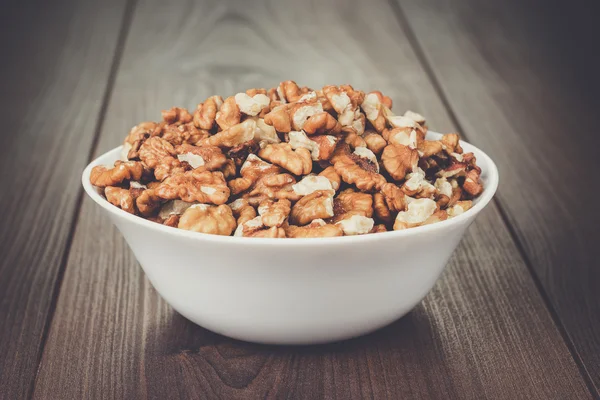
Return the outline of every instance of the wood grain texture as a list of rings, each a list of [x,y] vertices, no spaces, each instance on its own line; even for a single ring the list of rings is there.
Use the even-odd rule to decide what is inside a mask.
[[[332,345],[305,347],[278,347],[249,344],[216,335],[185,320],[156,295],[122,240],[100,209],[85,199],[35,389],[34,398],[215,398],[232,399],[255,398],[474,398],[591,398],[574,364],[493,204],[474,223],[443,277],[426,300],[407,316],[373,335]],[[385,88],[394,99],[396,109],[417,109],[429,117],[432,127],[448,130],[454,128],[387,2],[355,2],[351,7],[342,2],[253,2],[250,8],[243,2],[169,2],[150,0],[138,3],[99,144],[98,154],[116,146],[131,126],[142,120],[158,119],[160,110],[175,105],[191,107],[213,93],[228,95],[249,87],[271,86],[289,77],[309,86],[349,82],[363,89]]]
[[[468,138],[489,151],[499,167],[501,179],[499,199],[532,267],[573,344],[592,385],[596,391],[600,388],[600,299],[597,292],[600,279],[599,213],[596,201],[600,195],[597,174],[600,164],[597,154],[600,138],[597,132],[600,121],[598,92],[600,55],[584,50],[597,47],[597,23],[593,22],[596,35],[584,35],[593,14],[576,1],[565,8],[563,3],[550,2],[541,8],[527,2],[433,1],[401,2],[404,13],[450,105]],[[558,27],[574,26],[565,30]]]
[[[54,2],[37,1],[3,2],[0,17],[0,47],[4,58],[0,65],[0,113],[3,123],[0,139],[0,399],[23,399],[31,391],[38,364],[62,262],[69,241],[80,188],[80,173],[87,162],[116,45],[119,27],[124,8],[119,2],[110,0],[102,3],[63,0]]]

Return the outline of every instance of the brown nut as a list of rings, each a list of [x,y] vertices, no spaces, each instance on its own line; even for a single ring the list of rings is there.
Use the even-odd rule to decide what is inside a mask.
[[[231,190],[232,194],[236,195],[248,189],[260,179],[266,176],[280,173],[281,169],[277,166],[266,162],[253,154],[249,154],[246,160],[240,170],[242,177],[229,181],[229,186]]]
[[[325,177],[331,182],[332,188],[336,191],[338,190],[341,184],[341,179],[340,175],[336,172],[334,167],[332,166],[326,168],[318,175]]]
[[[144,142],[140,147],[139,156],[144,165],[148,168],[153,169],[157,167],[161,163],[164,158],[173,158],[176,154],[174,147],[167,141],[159,137],[151,137]]]
[[[337,120],[330,114],[324,111],[315,114],[309,117],[303,125],[302,129],[309,135],[320,134],[338,134],[341,130],[341,126]],[[319,109],[323,109],[321,103],[316,103],[320,105]]]
[[[463,152],[463,150],[459,142],[459,135],[455,133],[451,133],[443,135],[441,141],[444,147],[444,149],[448,154],[453,153],[457,153],[459,154]]]
[[[318,161],[327,160],[332,156],[339,139],[335,136],[329,135],[314,135],[309,138],[303,131],[290,131],[288,135],[289,139],[289,143],[292,149],[296,150],[300,148],[304,148],[310,151],[312,160]]]
[[[316,219],[324,219],[334,217],[333,202],[333,196],[330,190],[318,190],[310,194],[301,198],[292,208],[290,216],[290,221],[296,225],[306,225]]]
[[[434,141],[424,140],[418,144],[417,148],[421,157],[428,158],[439,153],[443,152],[443,146],[441,141]]]
[[[387,232],[387,229],[385,225],[383,224],[377,224],[379,225],[375,225],[371,231],[368,233],[378,233]]]
[[[263,118],[253,117],[256,122],[255,134],[253,140],[257,143],[277,143],[282,142],[278,135],[275,128],[273,126],[266,124]]]
[[[275,238],[285,238],[286,236],[285,231],[283,227],[265,227],[262,223],[262,217],[259,216],[242,224],[238,226],[233,236],[250,237]]]
[[[317,219],[305,226],[298,226],[290,225],[286,227],[286,231],[287,237],[294,238],[307,238],[330,237],[334,237],[343,236],[343,231],[338,225],[324,223],[326,222],[321,219]]]
[[[238,145],[230,149],[227,153],[228,157],[235,162],[236,167],[240,167],[245,161],[250,154],[254,154],[258,152],[259,146],[257,142],[254,139]]]
[[[446,210],[449,218],[452,218],[463,213],[468,210],[472,207],[472,201],[468,200],[466,201],[459,201],[454,205]]]
[[[223,100],[221,96],[210,96],[204,103],[200,103],[194,113],[193,118],[193,122],[196,127],[205,130],[209,131],[213,129],[215,125],[217,112],[218,112],[223,103]]]
[[[229,236],[235,229],[237,225],[231,209],[226,205],[213,206],[206,204],[195,204],[186,209],[179,219],[178,228],[201,233]]]
[[[366,118],[371,122],[371,124],[376,131],[380,133],[385,129],[386,125],[386,119],[382,107],[382,101],[383,95],[379,92],[371,92],[365,96],[364,100],[361,105],[361,107],[365,113]]]
[[[355,185],[359,189],[364,191],[379,190],[386,181],[384,177],[378,173],[379,166],[373,153],[365,147],[360,147],[355,149],[354,153],[347,155],[343,155],[335,158],[334,165],[335,171],[339,174],[344,182]]]
[[[358,215],[362,215],[366,217],[372,217],[373,213],[373,196],[366,193],[356,192],[351,189],[347,189],[340,193],[334,200],[334,217],[330,219],[330,223],[335,223],[345,218],[346,214]]]
[[[136,200],[136,205],[141,215],[146,217],[155,214],[161,206],[163,200],[157,196],[154,189],[150,188],[143,191],[140,195]]]
[[[257,215],[255,208],[250,205],[247,200],[241,198],[236,200],[229,204],[234,216],[237,220],[237,225],[241,225],[250,220],[254,219]]]
[[[353,131],[351,131],[345,136],[344,140],[350,147],[353,150],[360,147],[367,147],[366,141],[363,138]]]
[[[312,160],[311,153],[306,148],[299,148],[294,151],[289,143],[277,143],[275,144],[269,144],[258,152],[260,157],[272,163],[280,166],[296,175],[305,175],[310,173],[312,169]]]
[[[181,162],[186,162],[194,169],[201,167],[210,171],[220,170],[226,163],[227,159],[219,147],[207,145],[200,147],[187,144],[183,144],[176,147],[175,151],[177,154],[177,159]]]
[[[251,140],[254,138],[256,126],[256,121],[252,119],[248,119],[243,122],[232,126],[227,129],[219,132],[199,142],[200,146],[208,145],[217,146],[223,148],[231,148]]]
[[[282,103],[290,103],[298,101],[303,94],[303,92],[299,86],[293,81],[289,80],[280,83],[276,89],[277,96],[276,100],[278,100]]]
[[[428,221],[434,214],[438,210],[437,205],[432,199],[425,198],[409,201],[407,211],[403,211],[399,212],[394,223],[393,230],[400,230],[423,225],[429,223]],[[432,218],[438,218],[441,216],[437,215]]]
[[[156,195],[166,200],[179,199],[188,202],[210,203],[218,205],[223,204],[229,199],[230,192],[222,172],[218,171],[213,172],[201,169],[197,169],[183,173],[177,173],[166,178],[155,190]]]
[[[365,143],[367,148],[373,152],[374,154],[379,155],[388,144],[386,140],[379,134],[373,131],[366,131],[363,137]]]
[[[483,189],[483,186],[480,180],[480,173],[476,170],[471,170],[467,172],[466,177],[462,186],[462,189],[471,196],[476,196],[482,193]]]
[[[177,125],[189,123],[193,120],[192,116],[186,108],[173,107],[169,110],[163,110],[162,113],[163,120],[168,124],[177,124]]]
[[[112,169],[104,166],[95,166],[90,173],[90,181],[92,185],[99,187],[115,186],[129,180],[138,181],[142,176],[144,169],[141,162],[133,161],[129,161],[125,162],[117,161]]]
[[[123,144],[123,148],[121,152],[121,160],[125,161],[135,159],[139,157],[139,149],[141,145],[148,137],[156,136],[162,132],[162,125],[155,122],[142,122],[131,129]]]
[[[221,130],[227,130],[232,127],[239,124],[241,120],[241,112],[236,102],[235,98],[232,96],[226,99],[221,106],[215,116],[215,120]]]
[[[253,117],[261,114],[264,110],[268,110],[270,103],[270,99],[266,94],[258,93],[252,95],[252,96],[245,93],[237,93],[234,97],[236,103],[240,111],[244,114]]]
[[[417,150],[408,147],[403,145],[391,144],[384,148],[381,158],[384,167],[393,179],[398,180],[404,179],[407,173],[414,170],[417,166],[419,158]]]
[[[293,201],[298,200],[301,196],[296,193],[293,189],[293,185],[297,182],[292,175],[284,173],[284,174],[263,175],[248,192],[242,196],[252,205],[257,206],[262,201],[267,198],[274,199],[287,199]]]
[[[426,176],[424,171],[418,167],[411,173],[407,174],[405,183],[402,186],[402,190],[406,195],[415,197],[420,198],[432,198],[436,194],[437,190],[434,185],[433,185],[426,180]]]
[[[109,186],[105,188],[105,194],[107,201],[116,206],[129,213],[134,214],[136,213],[135,204],[135,199],[130,190],[116,187]]]
[[[271,199],[265,199],[258,205],[258,212],[261,217],[263,225],[269,227],[281,227],[285,222],[291,211],[291,202],[286,199],[275,200]]]
[[[264,117],[264,122],[268,125],[272,126],[277,130],[275,131],[286,133],[292,131],[292,122],[290,114],[290,104],[284,104],[275,107],[268,113]]]

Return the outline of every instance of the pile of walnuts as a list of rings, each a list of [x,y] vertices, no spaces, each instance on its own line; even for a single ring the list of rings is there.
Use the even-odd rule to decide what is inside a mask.
[[[107,200],[125,211],[158,223],[187,230],[212,234],[249,237],[290,238],[326,237],[363,234],[405,229],[445,220],[464,212],[472,206],[472,199],[482,192],[481,172],[472,153],[463,153],[457,134],[451,133],[436,141],[425,140],[426,122],[422,115],[409,111],[401,115],[393,115],[391,98],[377,91],[365,94],[348,85],[326,86],[319,90],[300,87],[293,81],[286,81],[271,89],[251,89],[224,99],[219,96],[209,97],[192,112],[176,107],[162,113],[162,122],[144,122],[132,128],[123,145],[122,159],[112,167],[96,166],[89,175],[91,183],[104,191]]]

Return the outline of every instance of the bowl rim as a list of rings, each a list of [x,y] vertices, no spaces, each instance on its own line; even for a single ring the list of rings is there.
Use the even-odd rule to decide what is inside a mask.
[[[459,141],[465,152],[473,152],[478,160],[484,159],[485,170],[482,166],[482,178],[485,184],[483,191],[472,208],[457,216],[446,220],[426,225],[403,230],[382,232],[375,234],[318,238],[248,238],[232,236],[225,236],[189,231],[159,224],[129,213],[113,205],[100,195],[90,182],[89,178],[91,170],[94,166],[103,164],[103,160],[121,152],[122,145],[112,149],[97,157],[86,166],[82,174],[82,184],[85,191],[92,200],[113,215],[119,218],[148,229],[193,240],[222,242],[234,244],[248,244],[267,245],[282,244],[299,246],[321,244],[334,244],[358,242],[368,242],[372,240],[389,239],[424,234],[434,231],[459,225],[464,221],[475,216],[486,207],[493,197],[498,187],[499,177],[497,166],[487,154],[475,146],[464,141]],[[442,134],[428,130],[427,137],[433,136],[437,139],[441,138]]]

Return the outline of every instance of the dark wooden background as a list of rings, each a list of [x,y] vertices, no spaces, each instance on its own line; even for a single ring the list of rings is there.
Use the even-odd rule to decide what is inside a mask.
[[[594,11],[588,2],[447,0],[391,1],[239,1],[87,0],[27,1],[7,0],[0,7],[0,111],[2,118],[0,153],[0,399],[274,398],[579,399],[598,398],[600,385],[600,212],[600,156],[599,50]],[[191,107],[211,94],[229,95],[250,87],[270,87],[287,78],[315,88],[328,83],[348,83],[365,90],[381,89],[393,98],[396,110],[413,109],[426,115],[434,131],[458,131],[497,160],[502,182],[496,199],[475,222],[431,294],[408,316],[372,335],[332,345],[299,347],[262,346],[231,340],[194,325],[170,309],[153,290],[120,235],[92,202],[84,198],[79,181],[82,168],[97,155],[118,145],[134,123],[159,117],[160,110],[176,105]]]

